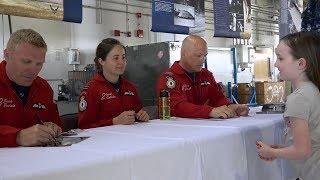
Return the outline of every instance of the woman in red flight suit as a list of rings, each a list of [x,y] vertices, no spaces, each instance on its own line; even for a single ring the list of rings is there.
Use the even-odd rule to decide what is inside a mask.
[[[127,62],[123,45],[116,39],[109,38],[103,40],[98,46],[96,50],[96,56],[94,60],[96,65],[96,73],[91,81],[84,87],[79,99],[79,128],[90,128],[121,124],[133,124],[135,120],[140,121],[149,121],[149,116],[145,111],[141,110],[142,105],[138,95],[137,90],[134,84],[125,79],[121,75],[124,73]]]

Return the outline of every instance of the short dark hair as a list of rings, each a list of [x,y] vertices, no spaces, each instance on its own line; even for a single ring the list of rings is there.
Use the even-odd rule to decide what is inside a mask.
[[[98,73],[102,73],[103,71],[101,64],[99,62],[99,58],[100,58],[104,61],[109,53],[115,46],[119,45],[123,47],[124,48],[122,44],[118,40],[111,38],[106,38],[108,39],[103,39],[99,44],[96,49],[96,56],[94,60],[96,66],[96,70]]]

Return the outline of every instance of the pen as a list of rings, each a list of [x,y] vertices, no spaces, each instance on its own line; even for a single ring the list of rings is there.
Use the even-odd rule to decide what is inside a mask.
[[[38,114],[39,113],[35,113],[36,120],[38,124],[44,125],[44,123],[40,118]]]
[[[35,113],[35,117],[37,122],[38,123],[42,125],[44,125],[47,126],[45,124],[41,119],[38,114],[39,113]],[[59,145],[61,143],[54,137],[53,136],[53,141],[52,141],[55,145]]]

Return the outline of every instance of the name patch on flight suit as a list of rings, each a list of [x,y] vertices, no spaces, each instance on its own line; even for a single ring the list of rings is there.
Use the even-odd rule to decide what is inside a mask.
[[[126,96],[134,96],[134,93],[130,91],[127,91],[123,94]]]
[[[191,90],[191,86],[187,84],[183,84],[182,87],[182,91],[187,91]]]
[[[102,93],[101,96],[101,100],[105,100],[117,98],[116,97],[112,92],[109,93]]]
[[[5,98],[0,98],[0,107],[7,108],[14,108],[15,106],[14,102],[12,101],[14,100],[10,100]]]
[[[87,106],[87,101],[85,100],[85,96],[81,96],[80,98],[79,107],[79,111],[81,111],[81,112],[86,110]]]
[[[40,102],[38,103],[33,104],[33,106],[31,107],[38,109],[46,109],[46,106],[42,104]]]
[[[203,81],[203,83],[202,81],[200,85],[202,86],[206,86],[210,85],[210,82],[206,81]]]

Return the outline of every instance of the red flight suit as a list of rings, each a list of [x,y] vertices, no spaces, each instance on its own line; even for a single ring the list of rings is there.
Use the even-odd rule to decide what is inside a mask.
[[[27,128],[40,123],[36,115],[44,122],[48,121],[52,122],[56,124],[62,128],[62,123],[60,119],[58,111],[57,106],[53,99],[53,92],[50,86],[47,81],[39,77],[35,79],[30,87],[27,102],[24,106],[20,98],[16,93],[12,86],[12,82],[7,76],[5,67],[6,65],[6,61],[2,61],[0,64],[0,147],[14,147],[19,145],[16,142],[16,137],[18,132],[23,129]]]
[[[171,113],[173,116],[191,118],[210,118],[209,114],[214,107],[218,107],[224,105],[229,105],[230,101],[225,97],[221,90],[219,86],[216,82],[211,72],[204,68],[199,72],[196,73],[195,83],[188,75],[186,71],[179,65],[177,60],[170,68],[160,75],[157,85],[157,94],[159,95],[160,91],[165,89],[169,91],[170,95],[170,101]]]
[[[112,119],[117,116],[126,111],[134,110],[136,113],[140,111],[142,107],[136,88],[133,84],[124,78],[120,77],[120,91],[118,94],[110,82],[107,81],[102,75],[97,73],[89,83],[84,88],[80,95],[79,102],[79,128],[91,128],[104,126],[113,125]]]

